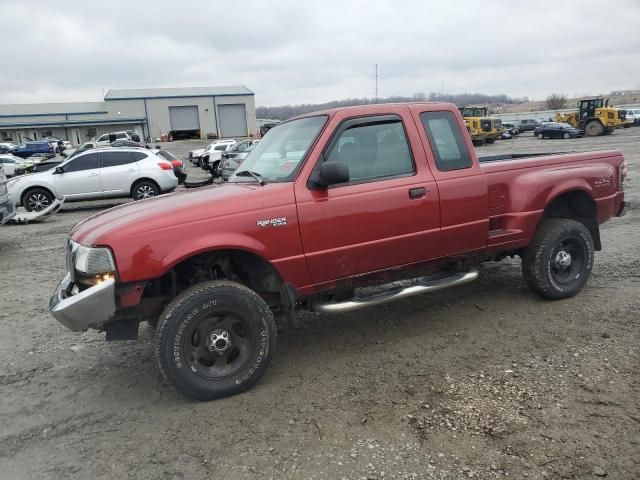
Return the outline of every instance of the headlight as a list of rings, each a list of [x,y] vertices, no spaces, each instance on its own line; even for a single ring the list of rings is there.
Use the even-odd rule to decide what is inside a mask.
[[[100,275],[115,272],[115,266],[111,252],[108,248],[95,248],[82,245],[78,245],[74,255],[74,266],[77,271],[85,275]]]

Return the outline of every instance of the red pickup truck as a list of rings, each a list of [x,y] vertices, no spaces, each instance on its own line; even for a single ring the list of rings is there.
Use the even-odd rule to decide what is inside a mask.
[[[529,286],[544,297],[557,300],[578,294],[591,273],[595,250],[601,250],[599,224],[623,213],[626,164],[620,151],[533,155],[501,155],[478,159],[456,106],[442,103],[414,103],[340,108],[297,117],[272,128],[225,185],[177,193],[110,209],[84,220],[71,231],[67,251],[68,272],[49,302],[53,316],[74,332],[91,328],[106,331],[107,340],[137,339],[139,322],[148,321],[157,329],[156,350],[158,366],[168,381],[185,396],[207,400],[241,392],[261,378],[273,356],[276,342],[276,321],[295,321],[295,311],[343,312],[474,281],[479,263],[520,255],[524,278]]]

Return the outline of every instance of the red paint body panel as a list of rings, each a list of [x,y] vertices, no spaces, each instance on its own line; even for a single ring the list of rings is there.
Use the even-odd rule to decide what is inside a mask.
[[[272,264],[285,282],[291,283],[302,297],[334,287],[342,280],[373,272],[473,253],[497,253],[522,248],[529,243],[546,206],[561,194],[573,190],[583,190],[596,201],[598,222],[602,223],[620,211],[624,198],[619,179],[626,166],[620,151],[563,154],[479,163],[462,119],[454,105],[435,103],[350,107],[323,112],[328,120],[293,182],[268,184],[230,184],[177,193],[114,208],[93,216],[77,225],[71,232],[72,239],[85,245],[108,246],[114,253],[120,282],[134,282],[160,277],[181,261],[201,252],[220,250],[242,250],[256,254]],[[336,129],[344,121],[355,117],[395,114],[402,119],[415,164],[415,175],[320,190],[308,188],[308,179]],[[420,121],[420,113],[431,111],[451,111],[455,116],[473,162],[470,168],[444,172],[438,170],[430,143]],[[286,225],[260,227],[257,221],[286,217]],[[410,189],[423,187],[428,191],[424,197],[411,199],[408,193]],[[128,306],[136,302],[140,295],[130,294],[125,299]]]

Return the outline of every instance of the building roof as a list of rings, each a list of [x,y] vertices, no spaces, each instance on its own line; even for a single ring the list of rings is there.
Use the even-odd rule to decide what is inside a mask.
[[[48,103],[26,104],[6,104],[0,105],[0,118],[7,117],[22,117],[62,115],[81,115],[99,113],[107,113],[104,102],[67,102],[65,103]]]
[[[105,100],[132,99],[167,98],[190,97],[234,96],[237,95],[254,95],[254,93],[245,86],[219,86],[217,87],[196,87],[174,88],[159,88],[137,89],[119,89],[109,90],[105,96]]]

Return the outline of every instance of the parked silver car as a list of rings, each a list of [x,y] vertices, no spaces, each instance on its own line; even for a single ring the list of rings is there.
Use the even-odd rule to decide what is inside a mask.
[[[9,196],[12,203],[23,205],[27,211],[40,211],[49,206],[55,197],[62,197],[68,201],[116,197],[131,197],[135,200],[141,200],[174,190],[178,184],[178,180],[174,174],[173,165],[165,159],[158,156],[149,150],[138,148],[98,148],[76,154],[53,169],[43,172],[14,178],[8,182]]]

